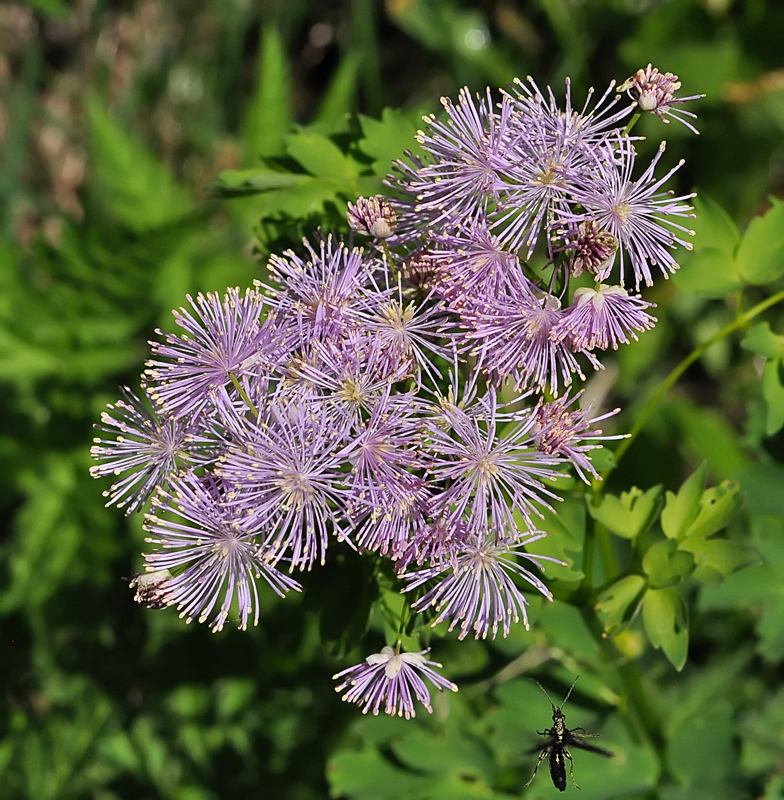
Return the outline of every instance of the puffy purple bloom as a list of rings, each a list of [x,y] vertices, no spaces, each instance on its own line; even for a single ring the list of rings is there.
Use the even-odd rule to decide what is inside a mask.
[[[427,678],[430,683],[440,691],[447,689],[457,692],[457,686],[437,673],[433,668],[441,668],[441,664],[425,659],[428,650],[412,653],[403,653],[386,645],[379,653],[368,656],[364,662],[337,673],[332,679],[342,681],[335,689],[339,692],[348,689],[341,699],[363,706],[362,710],[365,714],[372,711],[375,716],[382,710],[389,715],[405,716],[407,720],[415,716],[414,698],[418,699],[431,714],[430,691],[422,678]]]
[[[454,405],[427,422],[427,451],[430,457],[426,472],[433,480],[447,482],[447,488],[433,497],[432,506],[434,514],[441,514],[457,524],[463,519],[472,531],[484,530],[489,526],[495,536],[515,538],[520,535],[515,511],[530,525],[530,515],[540,513],[539,507],[550,508],[547,498],[557,499],[556,495],[547,489],[540,479],[554,479],[559,475],[552,467],[560,462],[559,458],[546,456],[534,448],[532,430],[534,418],[529,414],[502,435],[498,431],[495,396],[493,390],[488,390],[484,417],[472,416]]]
[[[384,488],[375,493],[375,506],[364,502],[356,502],[349,508],[355,527],[354,537],[357,548],[364,552],[377,552],[395,559],[406,549],[411,539],[425,524],[425,516],[429,508],[429,496],[424,479],[408,474],[397,478],[394,491]]]
[[[633,145],[622,136],[606,142],[601,148],[590,176],[581,176],[569,193],[572,201],[582,206],[583,211],[566,213],[566,221],[575,225],[588,220],[593,221],[616,238],[620,245],[620,283],[624,285],[625,267],[624,253],[627,253],[637,289],[643,279],[648,286],[652,284],[650,265],[658,266],[666,278],[679,267],[670,252],[679,244],[690,250],[693,245],[672,231],[693,235],[693,231],[675,222],[672,217],[689,218],[694,216],[692,207],[681,202],[692,198],[693,194],[673,198],[671,191],[661,191],[662,187],[684,162],[682,161],[661,178],[654,178],[654,170],[664,151],[664,142],[649,166],[638,179],[633,181],[632,176],[636,155]]]
[[[542,143],[561,152],[571,149],[578,151],[593,145],[605,137],[610,130],[631,113],[632,107],[616,108],[618,97],[613,94],[614,80],[591,109],[595,90],[590,87],[582,108],[578,112],[572,104],[570,79],[566,79],[566,92],[563,112],[548,85],[547,98],[529,75],[526,83],[518,78],[514,79],[514,102],[523,126],[528,125],[533,127]]]
[[[653,113],[665,123],[670,123],[669,116],[680,122],[696,134],[700,133],[685,117],[697,119],[694,113],[675,107],[685,102],[704,98],[704,94],[679,98],[674,95],[681,87],[678,76],[668,72],[661,73],[650,64],[644,69],[640,69],[617,89],[618,93],[625,90],[641,111]]]
[[[362,331],[375,339],[382,363],[389,374],[398,374],[404,369],[408,376],[420,379],[423,372],[432,378],[439,372],[433,363],[433,356],[447,356],[448,350],[436,343],[446,320],[444,310],[439,304],[429,305],[412,301],[405,304],[400,288],[397,297],[373,293],[363,300],[358,317],[362,323]]]
[[[320,241],[317,250],[306,240],[302,240],[311,256],[305,261],[292,251],[287,251],[282,258],[274,254],[270,259],[268,268],[282,287],[280,291],[268,288],[268,292],[272,297],[275,324],[283,332],[292,348],[309,345],[312,339],[336,341],[358,327],[354,318],[354,304],[370,267],[363,262],[362,249],[349,250],[342,242],[336,242],[331,235]]]
[[[446,234],[436,237],[436,246],[430,258],[437,264],[439,279],[436,290],[438,294],[448,299],[451,307],[458,309],[467,303],[471,303],[478,295],[495,296],[508,286],[508,273],[519,268],[516,256],[506,250],[488,228],[485,220],[481,218],[475,221],[467,221],[453,234]]]
[[[471,536],[469,528],[463,520],[454,521],[450,516],[442,516],[434,521],[417,527],[405,547],[400,553],[396,563],[397,572],[403,572],[409,566],[415,563],[418,567],[426,563],[431,566],[451,564],[454,568],[458,553],[462,551]]]
[[[291,569],[309,569],[316,561],[324,565],[330,530],[339,538],[344,538],[343,524],[346,489],[343,472],[346,462],[345,430],[335,425],[335,420],[324,407],[301,402],[272,405],[268,418],[249,423],[244,431],[236,435],[236,442],[220,460],[214,471],[234,488],[224,502],[265,532],[264,546],[271,550],[269,561],[275,563],[282,559],[290,560]]]
[[[145,540],[161,548],[145,556],[146,564],[150,570],[163,576],[156,589],[158,602],[162,605],[175,605],[189,623],[195,617],[202,623],[209,617],[222,595],[223,599],[210,626],[213,631],[222,630],[233,604],[237,602],[241,628],[245,629],[252,614],[254,624],[258,624],[259,608],[257,580],[262,577],[278,595],[282,596],[289,590],[301,590],[299,584],[273,567],[268,561],[268,554],[258,543],[259,530],[231,508],[225,505],[225,487],[212,477],[199,479],[191,472],[172,479],[170,492],[160,490],[153,511],[146,515],[144,527],[151,536]],[[165,578],[164,570],[168,570],[174,577]],[[165,516],[159,516],[159,508],[165,512]]]
[[[542,570],[541,560],[558,561],[550,557],[533,555],[522,549],[547,534],[539,533],[529,535],[525,540],[514,543],[496,537],[491,531],[475,532],[457,555],[455,565],[443,564],[400,575],[407,584],[404,591],[411,591],[436,578],[438,582],[413,604],[413,608],[421,611],[432,606],[436,613],[432,626],[448,620],[450,631],[459,626],[459,639],[464,639],[472,629],[476,638],[495,638],[500,625],[503,636],[507,636],[512,623],[522,619],[525,626],[529,627],[526,608],[527,600],[515,583],[514,576],[521,578],[552,601],[551,593],[539,578],[515,560],[516,556],[530,561]]]
[[[102,424],[94,427],[116,436],[112,439],[95,438],[91,451],[92,457],[100,463],[89,468],[92,477],[112,476],[117,479],[103,495],[108,498],[107,505],[114,504],[121,508],[125,506],[127,515],[139,508],[153,493],[158,486],[166,486],[170,477],[186,466],[204,463],[209,460],[208,454],[199,451],[195,426],[187,419],[176,419],[163,412],[159,413],[150,403],[142,400],[127,387],[122,387],[123,398],[108,406],[109,411],[102,414]],[[142,385],[143,395],[146,387]]]
[[[394,208],[390,200],[380,195],[369,198],[359,197],[356,204],[348,202],[347,219],[350,228],[358,233],[370,235],[377,238],[386,239],[394,234],[397,222],[397,216]]]
[[[510,273],[510,286],[506,292],[496,297],[484,296],[476,298],[474,304],[460,311],[466,330],[466,337],[476,342],[473,352],[477,355],[478,367],[484,369],[494,383],[499,384],[509,377],[514,379],[516,388],[530,387],[540,392],[548,389],[557,395],[561,380],[568,387],[572,381],[572,373],[577,373],[583,381],[585,377],[572,349],[564,342],[554,340],[551,335],[553,329],[563,318],[559,300],[551,295],[537,296],[532,285],[522,274]],[[593,366],[598,367],[598,362],[586,353]]]
[[[495,113],[489,88],[484,98],[478,95],[476,103],[467,87],[459,92],[459,103],[455,106],[449,98],[441,98],[448,118],[444,123],[432,115],[425,118],[430,131],[417,133],[417,141],[432,160],[421,165],[405,184],[404,188],[416,197],[415,213],[423,212],[434,218],[430,224],[437,225],[452,224],[477,215],[496,196],[499,183],[498,166],[503,160],[512,105],[508,98],[502,100],[500,113]]]
[[[392,396],[388,392],[375,403],[367,420],[359,424],[351,436],[351,447],[348,459],[352,466],[352,471],[346,480],[351,492],[348,501],[351,507],[364,505],[380,509],[394,496],[406,497],[410,492],[410,475],[407,470],[420,468],[421,433],[419,420],[414,416],[414,397],[409,394],[396,394]]]
[[[594,94],[591,89],[581,112],[572,108],[570,81],[566,82],[565,111],[561,111],[549,87],[547,99],[529,76],[530,87],[519,80],[515,80],[517,97],[514,101],[516,110],[511,127],[515,135],[498,165],[503,181],[498,213],[493,225],[499,239],[512,250],[523,247],[526,259],[531,257],[540,233],[549,231],[557,211],[564,212],[573,177],[585,167],[587,160],[586,150],[594,145],[612,126],[629,113],[629,108],[613,113],[616,96],[612,96],[612,83],[593,109],[588,111]]]
[[[657,320],[645,310],[656,306],[638,297],[630,296],[623,287],[598,284],[593,288],[578,288],[574,294],[572,306],[566,310],[560,322],[555,325],[551,334],[555,340],[566,340],[576,350],[606,349],[610,347],[617,351],[619,343],[629,343],[629,337],[638,340],[637,333],[653,328]]]
[[[199,414],[208,404],[229,403],[225,388],[233,379],[248,375],[258,370],[259,362],[271,358],[278,345],[271,329],[259,320],[266,298],[256,289],[248,290],[241,296],[238,288],[229,288],[222,299],[216,293],[198,294],[195,300],[187,295],[192,311],[185,308],[173,312],[178,325],[185,330],[185,335],[179,336],[157,332],[166,338],[164,342],[151,342],[153,355],[158,357],[147,362],[146,376],[153,382],[148,389],[150,396],[170,415],[177,417]]]
[[[568,410],[582,395],[581,392],[570,398],[566,396],[548,403],[541,403],[535,411],[536,423],[536,446],[543,453],[568,458],[582,480],[589,483],[586,472],[598,480],[599,476],[586,453],[603,446],[594,442],[599,440],[622,439],[624,435],[603,435],[601,430],[593,429],[589,426],[619,413],[619,408],[598,417],[591,418],[592,408]]]

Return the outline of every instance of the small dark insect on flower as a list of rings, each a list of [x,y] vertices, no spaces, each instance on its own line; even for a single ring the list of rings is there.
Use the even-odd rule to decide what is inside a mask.
[[[550,774],[554,785],[559,791],[564,792],[566,787],[565,757],[570,763],[570,777],[575,788],[580,789],[574,778],[573,771],[573,762],[569,747],[574,747],[610,757],[614,756],[611,752],[585,743],[582,739],[599,736],[599,734],[587,734],[583,728],[568,729],[565,725],[565,716],[562,711],[576,683],[577,677],[573,683],[560,707],[556,707],[543,687],[538,682],[534,680],[550,702],[553,710],[553,726],[543,731],[537,731],[537,734],[549,737],[543,748],[538,746],[526,752],[530,754],[539,751],[539,757],[532,776],[524,787],[528,787],[533,781],[541,763],[545,758],[549,757]]]

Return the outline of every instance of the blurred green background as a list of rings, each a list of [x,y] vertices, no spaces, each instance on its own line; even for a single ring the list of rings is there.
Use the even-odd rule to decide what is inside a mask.
[[[438,97],[530,75],[559,94],[568,75],[579,98],[648,64],[679,74],[685,94],[706,93],[698,106],[700,137],[679,126],[643,119],[649,154],[665,136],[668,164],[685,157],[677,188],[711,197],[742,227],[784,193],[784,3],[768,0],[385,0],[123,0],[40,0],[0,5],[0,496],[3,512],[0,549],[0,798],[168,798],[186,800],[245,798],[395,800],[520,796],[535,759],[522,754],[551,716],[545,698],[520,675],[532,671],[557,695],[582,671],[568,717],[625,749],[611,764],[583,755],[576,768],[583,798],[784,798],[784,465],[784,434],[767,435],[760,360],[728,339],[709,349],[658,409],[612,479],[611,491],[661,483],[671,490],[705,458],[713,481],[736,478],[747,492],[746,508],[729,535],[759,552],[762,560],[716,587],[685,586],[691,617],[691,658],[680,674],[632,628],[617,645],[639,664],[658,742],[638,737],[580,612],[560,601],[534,613],[534,629],[491,644],[450,640],[435,644],[435,655],[462,687],[456,697],[438,698],[434,717],[414,722],[365,718],[336,697],[330,675],[360,658],[362,565],[348,558],[308,577],[304,597],[269,601],[258,629],[210,634],[204,626],[186,627],[173,610],[151,612],[135,605],[124,578],[139,570],[144,543],[139,519],[103,507],[102,484],[88,477],[92,425],[122,383],[136,385],[155,327],[171,328],[171,311],[188,293],[248,284],[261,273],[264,253],[293,245],[324,217],[338,225],[348,192],[330,185],[225,200],[204,189],[223,171],[270,165],[320,175],[297,144],[309,136],[329,137],[345,150],[357,142],[378,176],[404,147],[421,113],[438,112]],[[625,409],[618,429],[627,430],[640,403],[679,359],[734,318],[733,303],[662,282],[646,296],[658,303],[659,327],[611,359],[595,392]],[[525,796],[555,795],[544,769]],[[768,317],[774,332],[784,331],[781,312]]]

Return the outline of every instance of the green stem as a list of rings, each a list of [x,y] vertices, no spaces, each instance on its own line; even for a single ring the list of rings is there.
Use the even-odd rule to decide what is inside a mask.
[[[739,314],[734,321],[730,323],[691,352],[672,370],[637,418],[633,426],[629,437],[623,440],[615,452],[615,464],[603,472],[602,476],[604,480],[615,469],[638,435],[644,427],[653,411],[669,390],[685,372],[691,364],[698,360],[709,348],[736,330],[745,326],[754,318],[772,306],[784,300],[784,289],[754,306],[744,313]]]
[[[239,393],[245,403],[255,416],[258,417],[258,412],[254,405],[237,378],[233,373],[229,373],[230,379],[232,383]]]
[[[391,252],[387,243],[385,239],[381,239],[381,244],[384,251],[391,274],[393,279],[397,280],[397,272],[394,265]]]
[[[640,118],[642,114],[641,112],[635,112],[624,130],[622,136],[628,136],[635,125]]]

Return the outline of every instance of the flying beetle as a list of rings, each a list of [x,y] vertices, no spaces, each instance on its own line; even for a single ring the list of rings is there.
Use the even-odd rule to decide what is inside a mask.
[[[589,734],[581,727],[570,729],[566,728],[565,717],[562,710],[569,698],[576,682],[576,677],[561,706],[556,706],[539,682],[531,678],[546,696],[553,709],[553,727],[536,733],[550,738],[543,744],[526,752],[530,754],[540,751],[533,774],[524,787],[528,787],[533,782],[542,761],[548,756],[551,777],[554,785],[561,792],[566,791],[565,757],[570,763],[570,777],[575,788],[580,789],[574,778],[572,757],[569,748],[573,747],[610,757],[614,756],[611,752],[584,742],[583,739],[600,736],[597,734]]]

